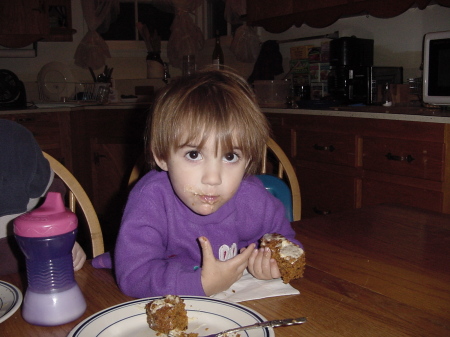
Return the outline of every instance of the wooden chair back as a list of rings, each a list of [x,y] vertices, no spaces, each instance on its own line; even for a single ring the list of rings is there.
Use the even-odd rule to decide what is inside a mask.
[[[287,182],[291,192],[292,198],[292,205],[293,221],[297,221],[301,219],[301,200],[300,187],[298,179],[295,171],[289,159],[279,145],[270,137],[267,143],[267,152],[272,153],[277,162],[275,168],[276,172],[274,172],[277,177]],[[262,174],[267,174],[268,159],[269,155],[266,155],[265,159],[263,162],[261,170]]]
[[[104,253],[104,245],[102,232],[98,218],[94,208],[89,198],[84,190],[77,180],[66,167],[50,155],[44,152],[43,153],[44,157],[48,160],[52,169],[55,173],[64,183],[68,189],[69,209],[75,213],[78,204],[84,216],[89,229],[92,248],[92,258]]]

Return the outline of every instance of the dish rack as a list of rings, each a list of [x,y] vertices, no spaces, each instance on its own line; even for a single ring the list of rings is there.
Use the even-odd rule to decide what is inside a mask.
[[[44,83],[38,82],[39,101],[44,102],[67,102],[106,103],[109,98],[111,83],[93,82],[46,82]]]

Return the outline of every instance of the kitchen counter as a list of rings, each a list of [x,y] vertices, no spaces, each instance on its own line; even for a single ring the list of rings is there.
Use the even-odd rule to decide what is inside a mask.
[[[361,106],[359,107],[336,107],[322,110],[312,109],[298,109],[276,108],[262,108],[263,113],[278,113],[283,114],[306,115],[326,116],[347,117],[392,120],[415,121],[422,122],[450,124],[450,110],[440,109],[432,109],[421,107],[392,107],[370,106]],[[30,107],[26,109],[14,110],[0,110],[0,115],[9,114],[16,114],[46,112],[51,112],[56,110],[61,112],[66,111],[73,111],[86,109],[93,110],[104,110],[125,109],[144,108],[150,105],[150,102],[117,103],[100,105],[101,104],[90,104],[60,103],[57,102],[53,103],[38,103],[38,108]]]
[[[331,108],[327,110],[299,109],[267,108],[262,108],[262,111],[266,113],[273,113],[303,115],[330,116],[341,117],[347,117],[391,120],[412,121],[436,123],[450,124],[450,110],[438,109],[432,109],[421,107],[392,107],[370,106],[363,106],[359,107],[341,107]]]
[[[53,103],[36,103],[36,106],[31,106],[25,109],[11,110],[0,110],[0,115],[4,115],[30,113],[52,112],[56,111],[60,112],[82,110],[86,109],[93,110],[104,110],[125,109],[146,108],[152,103],[148,102],[132,102],[122,103],[100,104],[82,104],[70,103],[57,102]]]

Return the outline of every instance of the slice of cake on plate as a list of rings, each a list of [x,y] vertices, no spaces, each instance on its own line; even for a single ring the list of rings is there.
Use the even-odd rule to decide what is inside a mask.
[[[151,329],[155,330],[158,334],[163,334],[180,337],[197,337],[198,333],[188,333],[184,332],[188,326],[188,318],[184,300],[178,296],[174,295],[167,295],[166,297],[149,302],[145,307],[147,316],[147,321]]]

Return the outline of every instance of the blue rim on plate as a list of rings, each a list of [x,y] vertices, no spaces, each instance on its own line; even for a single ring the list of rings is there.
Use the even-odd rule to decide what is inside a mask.
[[[23,298],[21,291],[15,286],[9,283],[0,280],[0,324],[14,314],[20,306],[22,302]]]
[[[67,337],[86,337],[133,336],[138,337],[142,336],[151,337],[157,336],[155,331],[151,330],[148,326],[145,310],[145,305],[151,301],[162,297],[150,297],[127,302],[105,309],[89,317],[73,328]],[[263,316],[251,309],[240,304],[214,299],[208,297],[186,296],[179,296],[184,300],[189,320],[189,326],[187,332],[194,332],[199,333],[199,336],[215,333],[232,328],[262,322],[266,320]],[[272,328],[265,328],[239,332],[242,337],[274,337],[275,335]]]

